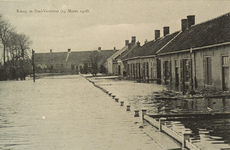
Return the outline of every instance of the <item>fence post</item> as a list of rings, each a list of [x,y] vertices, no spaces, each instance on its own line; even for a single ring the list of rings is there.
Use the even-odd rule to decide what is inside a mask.
[[[120,101],[120,106],[123,106],[124,105],[124,101]]]
[[[143,108],[142,111],[142,118],[144,121],[144,115],[146,115],[146,113],[147,109]]]
[[[127,105],[127,107],[126,111],[130,111],[130,105]]]
[[[162,126],[165,122],[167,119],[165,118],[160,118],[159,121],[159,131],[162,132]]]
[[[115,101],[118,102],[119,102],[119,98],[115,98]]]
[[[139,110],[134,110],[135,114],[134,117],[139,117]]]
[[[185,150],[186,146],[186,141],[190,139],[191,133],[189,132],[184,132],[183,135],[182,148],[182,150]]]

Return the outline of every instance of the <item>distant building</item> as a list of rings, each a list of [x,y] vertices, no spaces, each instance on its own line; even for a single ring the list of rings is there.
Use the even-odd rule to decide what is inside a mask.
[[[108,67],[106,63],[106,59],[118,51],[116,50],[102,50],[99,46],[98,50],[94,51],[71,51],[71,49],[67,49],[69,50],[65,52],[54,52],[53,53],[52,48],[49,53],[35,53],[35,64],[37,68],[36,71],[45,72],[54,72],[59,73],[57,72],[68,73],[73,73],[71,74],[79,73],[87,64],[87,67],[91,67],[90,64],[90,59],[91,55],[95,52],[97,52],[100,58],[98,62],[98,67],[101,68],[100,72],[105,73],[107,73],[108,69]]]

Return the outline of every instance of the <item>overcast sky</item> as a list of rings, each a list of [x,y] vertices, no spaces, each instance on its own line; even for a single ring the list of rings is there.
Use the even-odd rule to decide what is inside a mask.
[[[204,0],[206,1],[192,0],[188,1],[184,0],[169,0],[165,1],[159,0],[125,0],[121,1],[115,0],[61,0],[27,1],[4,1],[0,0],[0,12],[16,29],[18,33],[24,33],[29,36],[32,42],[31,49],[34,49],[38,53],[43,52],[47,52],[51,49],[55,52],[60,52],[67,51],[68,47],[73,51],[77,51],[94,50],[100,47],[104,50],[105,49],[121,48],[125,45],[125,40],[131,40],[131,36],[136,36],[136,38],[142,45],[146,39],[149,41],[154,39],[154,30],[161,29],[161,37],[162,35],[164,26],[170,26],[170,34],[181,29],[181,19],[185,19],[187,15],[195,15],[195,20],[196,24],[206,21],[224,14],[230,12],[230,1]],[[53,12],[38,12],[42,10],[51,11]],[[72,12],[67,12],[70,8]]]

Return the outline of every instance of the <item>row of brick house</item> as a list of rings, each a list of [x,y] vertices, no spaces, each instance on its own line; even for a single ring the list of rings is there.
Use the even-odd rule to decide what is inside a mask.
[[[185,92],[193,90],[210,89],[215,89],[228,91],[230,86],[229,77],[229,69],[230,61],[229,63],[230,41],[230,12],[216,18],[203,22],[199,24],[195,24],[195,16],[191,15],[186,18],[181,20],[181,30],[170,34],[169,31],[169,27],[163,27],[163,36],[160,38],[160,30],[155,30],[155,39],[148,42],[147,41],[141,46],[139,42],[136,42],[136,37],[132,37],[132,42],[126,41],[125,47],[124,47],[107,60],[109,65],[111,65],[108,73],[127,76],[127,78],[144,82],[158,82],[167,85],[172,89]]]
[[[106,60],[112,55],[117,52],[116,48],[115,48],[111,50],[101,50],[101,47],[99,47],[98,50],[90,51],[71,51],[71,49],[67,49],[69,50],[65,52],[53,52],[52,49],[47,53],[35,53],[35,64],[37,68],[36,71],[39,72],[45,72],[62,73],[73,74],[77,74],[86,68],[83,67],[91,68],[92,62],[90,61],[93,57],[97,57],[98,61],[97,63],[98,63],[99,72],[103,73],[107,73],[107,69],[108,67],[107,62]]]

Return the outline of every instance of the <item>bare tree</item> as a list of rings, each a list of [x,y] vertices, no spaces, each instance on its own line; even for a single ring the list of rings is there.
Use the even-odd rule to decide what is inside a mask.
[[[0,39],[3,46],[3,56],[4,68],[6,63],[6,58],[7,56],[7,61],[9,61],[9,52],[7,48],[8,44],[9,46],[10,33],[11,33],[13,29],[9,23],[7,22],[9,21],[4,20],[1,14],[0,15]]]
[[[5,76],[10,76],[12,79],[20,77],[22,79],[26,77],[24,76],[30,72],[31,64],[31,57],[30,59],[31,54],[29,46],[30,46],[31,42],[29,38],[29,37],[24,34],[18,34],[12,26],[7,22],[9,21],[4,20],[1,14],[0,15],[0,42],[2,46],[3,50],[3,62],[4,62],[3,66],[5,74]]]
[[[99,71],[98,62],[99,64],[100,58],[100,53],[97,51],[93,51],[90,55],[90,61],[91,67],[90,71],[93,76],[96,76]]]
[[[30,62],[28,61],[30,58],[30,51],[29,46],[31,43],[31,42],[27,36],[23,34],[18,34],[14,32],[11,32],[10,37],[9,48],[11,56],[11,60],[12,64],[11,66],[15,69],[16,73],[16,75],[22,77],[20,78],[24,78],[25,74],[25,70],[27,73],[29,68],[30,68],[28,64]]]

